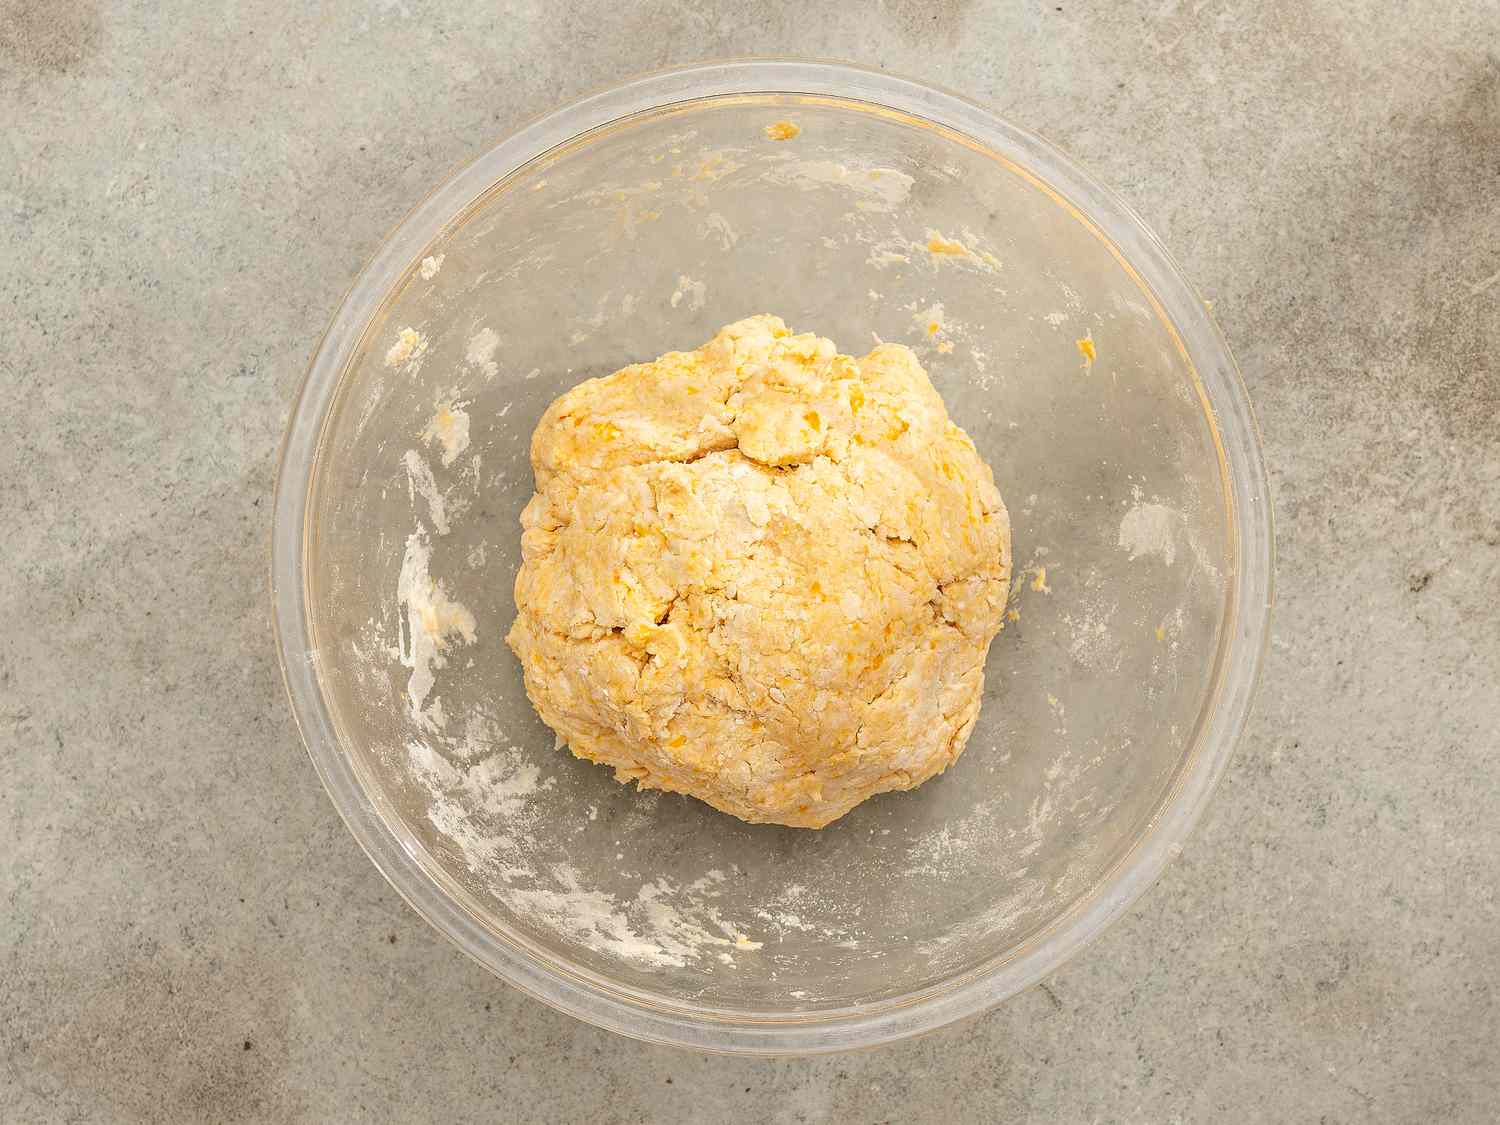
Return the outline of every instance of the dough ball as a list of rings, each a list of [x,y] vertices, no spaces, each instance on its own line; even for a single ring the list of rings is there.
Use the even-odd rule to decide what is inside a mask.
[[[531,452],[537,490],[522,515],[524,560],[515,587],[518,617],[508,636],[536,710],[578,756],[613,767],[619,781],[689,794],[746,821],[821,828],[873,794],[918,786],[961,754],[979,711],[987,646],[1001,627],[1011,567],[1009,519],[988,467],[956,424],[910,349],[887,343],[856,360],[813,334],[792,334],[778,317],[761,315],[726,326],[707,344],[582,383],[551,403],[534,433]]]

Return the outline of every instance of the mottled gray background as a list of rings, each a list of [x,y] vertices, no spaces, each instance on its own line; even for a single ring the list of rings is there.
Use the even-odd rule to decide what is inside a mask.
[[[1500,1105],[1500,364],[1500,4],[1194,0],[1136,3],[573,2],[0,0],[0,1044],[0,1122],[211,1122],[1132,1121],[1494,1121]],[[1060,143],[1133,201],[1212,300],[1259,407],[1279,518],[1279,609],[1259,713],[1187,853],[1120,925],[1049,981],[988,1015],[904,1046],[812,1061],[731,1061],[632,1044],[554,1013],[488,977],[404,908],[344,830],[305,757],[284,702],[267,617],[268,498],[285,408],[337,299],[385,233],[442,173],[557,101],[646,68],[710,56],[783,52],[844,57],[956,87]]]

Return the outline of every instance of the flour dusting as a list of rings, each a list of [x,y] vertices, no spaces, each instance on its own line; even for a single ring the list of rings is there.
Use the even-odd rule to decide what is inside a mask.
[[[538,864],[531,848],[539,833],[539,818],[556,814],[537,800],[557,783],[527,759],[520,747],[511,746],[460,768],[425,742],[414,740],[407,746],[412,775],[428,791],[428,822],[460,853],[468,869],[484,878],[489,891],[517,916],[594,951],[653,967],[682,967],[708,954],[723,951],[755,952],[763,948],[742,926],[724,917],[713,901],[727,876],[716,869],[683,886],[662,876],[641,885],[630,899],[588,885],[584,875],[572,864],[554,859]]]
[[[1072,660],[1084,668],[1097,672],[1113,672],[1119,670],[1124,657],[1124,649],[1114,627],[1114,619],[1119,610],[1118,603],[1107,599],[1101,592],[1090,590],[1074,600],[1075,612],[1064,612],[1060,618],[1069,631],[1067,651]]]
[[[465,354],[466,362],[479,368],[487,378],[493,378],[498,371],[498,365],[494,358],[500,342],[498,334],[492,328],[484,327],[477,332],[468,342]]]
[[[721,248],[726,251],[732,249],[738,241],[738,235],[726,217],[718,212],[711,212],[699,226],[699,236],[704,239],[713,238],[718,241]]]
[[[596,951],[655,967],[682,967],[705,954],[720,949],[757,950],[761,945],[746,938],[731,924],[724,922],[717,910],[686,888],[681,892],[665,877],[643,885],[633,900],[625,901],[585,885],[578,871],[567,863],[554,863],[535,887],[507,888],[499,893],[518,913],[541,920],[555,930]]]
[[[866,259],[866,264],[881,270],[893,264],[909,264],[911,260],[909,252],[910,244],[901,239],[889,239],[874,244]]]
[[[439,490],[430,467],[417,450],[408,448],[403,459],[408,477],[409,491],[414,504],[417,496],[421,496],[428,504],[430,516],[436,532],[440,535],[446,535],[449,531],[445,499]]]
[[[706,301],[706,284],[701,281],[696,281],[685,274],[678,277],[676,288],[670,299],[671,306],[677,308],[686,296],[689,300],[689,310],[696,311],[702,309]]]
[[[467,608],[449,597],[443,585],[431,577],[429,571],[431,549],[425,533],[419,528],[407,540],[397,587],[398,607],[405,615],[399,651],[400,663],[412,671],[406,688],[412,715],[424,727],[440,726],[441,711],[424,710],[427,698],[436,683],[435,671],[447,665],[446,652],[455,641],[465,644],[473,644],[477,634],[476,619]]]
[[[1131,561],[1150,555],[1159,555],[1168,567],[1174,564],[1176,553],[1175,534],[1176,514],[1172,509],[1158,503],[1143,503],[1132,507],[1122,520],[1118,535],[1118,547],[1130,552]]]

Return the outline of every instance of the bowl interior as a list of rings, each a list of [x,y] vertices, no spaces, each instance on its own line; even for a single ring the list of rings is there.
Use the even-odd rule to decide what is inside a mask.
[[[1107,239],[1042,180],[963,135],[886,107],[833,97],[759,95],[709,98],[633,115],[559,146],[493,186],[418,256],[367,326],[325,421],[309,490],[304,552],[309,625],[324,702],[361,785],[417,863],[495,939],[566,975],[656,1006],[736,1012],[750,1019],[864,1008],[952,984],[1017,950],[1081,899],[1142,836],[1197,745],[1215,688],[1235,562],[1223,458],[1198,379],[1162,309]],[[983,712],[961,761],[918,791],[875,798],[821,833],[743,824],[681,795],[634,792],[558,748],[530,706],[504,636],[513,618],[519,513],[532,493],[528,437],[548,401],[577,381],[707,339],[722,323],[768,311],[860,355],[879,340],[909,343],[991,466],[1012,514],[1017,574],[1011,619],[990,650]],[[449,644],[436,649],[426,625],[447,623]],[[801,131],[779,141],[766,128],[785,120]]]

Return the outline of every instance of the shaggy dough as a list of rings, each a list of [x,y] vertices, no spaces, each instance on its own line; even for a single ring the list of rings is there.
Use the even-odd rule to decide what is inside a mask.
[[[991,473],[965,432],[949,420],[943,402],[909,348],[885,343],[856,360],[813,334],[792,335],[779,317],[761,315],[728,325],[705,345],[582,383],[551,403],[534,433],[531,452],[537,491],[522,515],[524,562],[514,587],[519,614],[507,640],[523,666],[526,688],[540,715],[580,757],[613,766],[620,781],[691,794],[746,821],[821,828],[875,793],[915,787],[947,767],[961,754],[979,711],[986,652],[1002,623],[1011,563],[1009,519]]]

